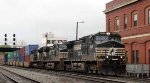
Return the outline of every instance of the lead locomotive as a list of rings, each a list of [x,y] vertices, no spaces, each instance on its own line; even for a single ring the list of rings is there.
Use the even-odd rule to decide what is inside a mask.
[[[126,57],[126,53],[124,47],[124,46],[121,42],[121,37],[119,34],[115,33],[112,33],[100,32],[98,33],[86,36],[83,37],[78,40],[73,41],[65,42],[62,44],[56,44],[50,47],[43,47],[37,51],[34,50],[30,56],[32,58],[30,64],[31,62],[30,66],[40,67],[44,68],[57,70],[74,71],[89,73],[95,73],[107,75],[118,75],[123,74],[125,73]]]

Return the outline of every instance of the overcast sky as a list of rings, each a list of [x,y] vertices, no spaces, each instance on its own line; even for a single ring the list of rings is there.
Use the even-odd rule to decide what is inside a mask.
[[[57,35],[58,36],[62,36],[68,38],[68,40],[74,40],[75,38],[76,22],[79,21],[83,21],[86,23],[79,24],[79,37],[90,34],[95,33],[99,31],[105,31],[106,25],[105,19],[105,15],[103,12],[105,9],[105,4],[112,0],[0,0],[0,29],[1,27],[0,34],[0,40],[3,41],[4,39],[3,34],[7,33],[9,37],[11,36],[12,38],[12,34],[15,33],[17,37],[17,40],[24,40],[28,43],[39,43],[41,42],[42,34],[47,32],[51,32]]]

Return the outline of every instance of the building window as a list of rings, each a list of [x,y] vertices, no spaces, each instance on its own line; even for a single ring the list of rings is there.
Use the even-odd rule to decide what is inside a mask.
[[[140,51],[136,50],[136,64],[139,64],[139,52]]]
[[[146,9],[145,7],[145,22],[146,26],[148,24],[150,24],[150,7],[149,5]]]
[[[52,40],[50,40],[50,44],[52,44]]]
[[[150,8],[148,11],[148,24],[150,24]]]
[[[120,25],[119,22],[119,17],[116,17],[115,20],[115,30],[118,31],[120,26],[118,25]]]
[[[134,55],[134,51],[132,51],[131,58],[131,64],[134,64],[135,60],[134,62],[135,59],[134,58],[135,53]]]
[[[134,14],[133,17],[133,26],[136,27],[137,27],[138,23],[138,14]]]
[[[52,40],[52,44],[56,43],[54,42],[56,41]]]
[[[58,40],[58,43],[61,43],[61,40]]]
[[[139,64],[139,50],[134,51],[133,49],[131,57],[131,64]]]
[[[108,32],[110,32],[111,26],[111,20],[109,18],[108,23]]]
[[[47,44],[50,44],[50,40],[47,40]]]
[[[127,27],[127,15],[124,15],[124,29],[128,28]]]

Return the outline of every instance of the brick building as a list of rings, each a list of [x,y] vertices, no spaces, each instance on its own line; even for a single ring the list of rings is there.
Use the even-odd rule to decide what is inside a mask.
[[[128,62],[130,64],[150,64],[150,0],[112,0],[112,1],[106,4],[106,10],[104,11],[106,15],[106,31],[109,32],[119,32],[122,37],[123,43],[125,44],[126,52],[127,50]]]

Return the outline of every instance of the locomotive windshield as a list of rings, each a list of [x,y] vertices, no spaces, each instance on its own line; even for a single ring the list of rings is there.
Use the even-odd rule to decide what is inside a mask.
[[[59,46],[59,50],[62,50],[67,49],[67,46],[63,44],[60,44]]]
[[[107,41],[108,40],[108,36],[96,36],[96,41],[102,41],[100,42],[104,41]]]
[[[120,37],[115,37],[103,36],[96,36],[96,41],[100,41],[101,42],[110,40],[111,41],[116,41],[120,42],[121,41]]]
[[[77,44],[75,45],[74,46],[74,50],[81,50],[81,44]]]
[[[116,41],[120,42],[121,41],[120,37],[111,37],[108,39],[112,41]]]

